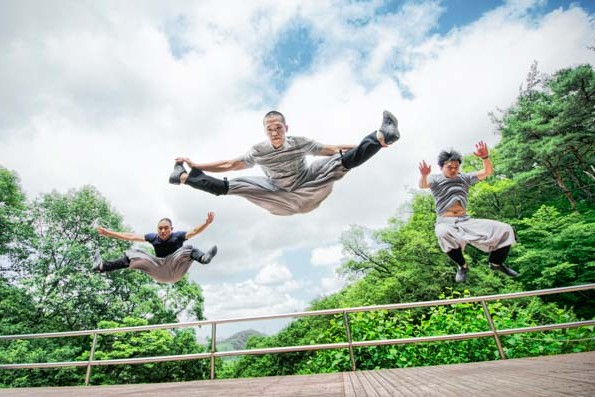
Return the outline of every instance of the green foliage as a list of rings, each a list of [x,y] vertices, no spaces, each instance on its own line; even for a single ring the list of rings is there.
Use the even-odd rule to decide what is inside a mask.
[[[527,86],[518,99],[516,104],[505,112],[501,119],[497,120],[503,140],[499,143],[498,171],[506,175],[513,176],[521,181],[527,203],[533,203],[534,210],[547,200],[547,203],[562,208],[577,210],[594,201],[594,191],[592,181],[587,174],[595,160],[595,119],[592,114],[595,107],[595,72],[591,65],[584,65],[571,69],[563,69],[551,76],[539,75],[535,64],[527,80]]]
[[[407,310],[361,312],[348,314],[353,341],[366,341],[400,339],[490,331],[489,325],[481,305],[476,302]],[[500,358],[493,336],[482,338],[443,342],[404,344],[354,348],[354,354],[357,368],[361,370],[446,364],[492,360]],[[291,374],[308,374],[349,371],[352,366],[348,349],[333,349],[283,355],[247,356],[236,362],[228,363],[227,376],[265,376]],[[559,330],[501,337],[503,348],[508,358],[587,351],[595,349],[592,326],[577,329]],[[538,298],[520,300],[488,302],[488,308],[497,329],[512,329],[538,325],[577,321],[576,317],[570,312],[551,303],[546,305]],[[280,336],[284,338],[289,334],[300,337],[301,344],[346,343],[347,339],[344,318],[339,315],[314,324],[308,319],[297,320],[277,336],[266,338],[257,338],[251,347],[264,347],[287,346]],[[469,290],[462,293],[455,291],[449,298],[469,296]],[[281,357],[291,360],[288,364]],[[295,357],[302,359],[296,363]],[[443,293],[441,299],[447,298]]]
[[[512,220],[519,219],[530,214],[531,206],[528,207],[525,198],[519,185],[515,180],[507,178],[491,178],[490,183],[481,183],[473,186],[469,195],[469,215],[489,219],[507,219]],[[492,155],[493,158],[497,158],[497,155]]]
[[[5,335],[95,329],[106,318],[117,324],[130,317],[146,323],[163,323],[176,322],[178,317],[203,319],[203,299],[200,287],[186,278],[173,285],[159,285],[141,272],[127,270],[105,274],[91,273],[91,257],[98,246],[106,257],[122,256],[122,251],[130,247],[129,243],[112,239],[100,238],[94,228],[100,224],[111,229],[125,230],[121,218],[95,189],[89,186],[63,194],[55,192],[43,195],[31,203],[25,202],[13,174],[2,172],[0,178],[5,185],[14,187],[10,195],[6,191],[0,209],[9,207],[18,212],[20,219],[11,226],[15,237],[3,248],[8,266],[0,268],[0,332]],[[90,343],[89,338],[61,338],[55,339],[17,340],[0,344],[0,361],[9,363],[72,361],[89,353]],[[36,386],[81,384],[85,371],[78,368],[1,371],[0,386]],[[150,382],[160,379],[200,379],[204,373],[204,368],[186,362],[178,366],[166,363],[140,366],[141,370],[130,369],[118,380]],[[192,331],[179,331],[169,340],[163,336],[162,343],[145,349],[160,347],[174,353],[198,350]],[[5,219],[14,220],[12,212]],[[16,182],[6,185],[6,180]]]
[[[206,352],[206,348],[195,342],[195,334],[193,329],[187,329],[170,331],[161,329],[148,331],[115,333],[98,336],[97,347],[94,359],[102,360],[148,357],[198,353]],[[130,365],[120,365],[100,366],[93,369],[90,384],[119,384],[126,383],[187,381],[201,379],[208,379],[210,375],[210,360],[199,359],[201,360],[190,360]],[[109,321],[103,321],[99,324],[101,329],[148,325],[148,320],[135,318],[126,318],[120,323]],[[89,359],[89,351],[85,351],[77,359],[84,361]]]
[[[133,271],[123,271],[99,275],[90,273],[92,255],[98,247],[108,257],[122,256],[122,251],[130,247],[130,243],[114,239],[101,238],[95,231],[96,225],[100,224],[116,230],[124,230],[122,219],[93,187],[85,187],[79,190],[72,190],[65,194],[55,192],[42,196],[33,202],[27,214],[28,224],[33,225],[35,233],[19,243],[22,252],[27,252],[28,256],[16,255],[11,257],[12,263],[9,272],[5,272],[6,277],[36,297],[36,307],[51,331],[95,328],[102,319],[109,318],[117,322],[127,316],[146,318],[155,323],[175,321],[179,313],[186,312],[192,317],[201,318],[203,300],[200,288],[186,279],[172,286],[154,284],[147,275]]]
[[[29,333],[38,326],[38,322],[37,311],[33,299],[24,291],[10,284],[4,279],[0,277],[0,335],[5,335]]]
[[[18,240],[22,237],[30,233],[30,228],[21,222],[22,216],[25,209],[25,197],[22,192],[17,174],[6,169],[0,166],[0,255],[4,255],[10,252],[10,243]]]
[[[515,249],[516,253],[513,263],[521,272],[521,280],[528,288],[535,289],[551,288],[577,284],[585,284],[595,281],[595,224],[590,216],[582,216],[576,213],[563,215],[553,207],[543,205],[532,217],[521,220],[518,224],[518,234],[520,243]],[[595,294],[591,291],[587,291],[579,295],[573,294],[549,297],[545,299],[554,300],[562,304],[574,307],[577,313],[586,318],[592,318],[595,314],[595,310],[592,304]]]

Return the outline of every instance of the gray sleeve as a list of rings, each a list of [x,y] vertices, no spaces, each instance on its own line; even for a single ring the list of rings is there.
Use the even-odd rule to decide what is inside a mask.
[[[238,157],[233,160],[239,160],[244,162],[248,168],[253,168],[256,163],[254,156],[255,151],[255,147],[252,147],[250,150],[243,155]]]
[[[430,174],[427,178],[428,185],[431,187],[436,183],[437,174]]]
[[[461,173],[460,176],[466,184],[471,185],[473,185],[479,182],[480,181],[478,177],[477,176],[477,172],[473,171],[475,172],[467,173]]]
[[[322,149],[324,145],[318,142],[308,138],[304,137],[293,137],[293,138],[297,145],[298,145],[304,149],[302,150],[306,153],[315,155],[319,153]]]

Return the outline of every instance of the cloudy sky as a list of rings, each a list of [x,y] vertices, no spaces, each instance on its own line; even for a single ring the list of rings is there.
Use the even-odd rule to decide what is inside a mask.
[[[532,63],[537,60],[540,71],[551,73],[558,69],[595,61],[595,10],[594,2],[530,0],[369,1],[319,0],[74,1],[0,0],[0,165],[16,171],[29,198],[54,190],[62,192],[91,183],[107,198],[134,232],[153,232],[160,217],[171,217],[178,231],[202,224],[208,210],[216,212],[216,221],[192,242],[203,248],[217,243],[220,253],[209,266],[195,266],[189,275],[204,288],[206,316],[211,319],[300,311],[313,299],[335,291],[344,284],[334,273],[342,258],[339,236],[353,224],[377,229],[400,212],[416,187],[418,162],[423,159],[433,162],[439,149],[452,146],[469,153],[476,141],[485,140],[491,147],[499,141],[487,113],[512,105]],[[339,181],[330,197],[316,211],[305,215],[278,218],[236,196],[220,197],[166,183],[175,157],[182,155],[203,162],[234,158],[265,137],[261,122],[263,114],[274,108],[286,114],[290,134],[307,136],[326,144],[355,143],[379,126],[383,109],[390,109],[399,119],[403,139]],[[257,168],[226,175],[230,177],[262,173]],[[274,332],[277,325],[265,325],[260,331]]]

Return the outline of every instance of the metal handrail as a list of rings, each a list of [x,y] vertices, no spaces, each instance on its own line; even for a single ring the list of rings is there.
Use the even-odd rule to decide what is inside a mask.
[[[209,358],[211,362],[211,379],[215,379],[215,358],[231,356],[273,354],[290,352],[335,349],[349,349],[352,369],[356,371],[356,366],[353,348],[387,345],[471,339],[487,337],[494,337],[501,359],[506,358],[499,339],[503,335],[589,326],[595,326],[595,320],[588,320],[565,323],[544,325],[510,329],[496,329],[487,306],[487,302],[501,300],[574,292],[595,289],[595,284],[581,285],[512,293],[419,302],[404,303],[311,311],[247,317],[140,326],[51,333],[12,335],[0,335],[0,340],[51,338],[93,335],[93,342],[91,347],[89,360],[85,361],[15,364],[0,364],[0,369],[79,367],[87,367],[84,384],[88,385],[92,367],[125,364],[138,364],[156,362],[203,359]],[[490,330],[486,331],[444,335],[394,339],[359,341],[353,341],[347,313],[365,312],[383,310],[392,310],[473,303],[481,303]],[[216,352],[216,326],[220,324],[299,317],[334,315],[342,314],[345,320],[347,342],[323,344],[240,350]],[[100,360],[93,359],[98,334],[105,334],[146,331],[157,329],[171,329],[211,325],[211,352],[137,358]]]

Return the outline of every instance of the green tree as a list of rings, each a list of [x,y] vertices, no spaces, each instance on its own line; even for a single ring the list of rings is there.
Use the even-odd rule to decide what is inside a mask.
[[[194,329],[171,330],[159,330],[119,333],[102,335],[98,337],[95,359],[102,360],[148,357],[200,353],[206,352],[206,347],[197,343]],[[90,383],[95,384],[105,384],[173,382],[206,379],[210,378],[210,361],[203,359],[198,360],[191,360],[155,363],[128,365],[115,365],[94,367]],[[110,321],[103,321],[99,324],[100,328],[112,328],[148,325],[148,320],[135,318],[125,318],[121,323]],[[87,351],[80,355],[79,360],[89,360],[89,352]]]
[[[21,220],[26,207],[25,200],[25,195],[23,194],[17,174],[1,166],[0,167],[0,256],[8,254],[12,242],[17,241],[31,231],[27,224],[23,224]],[[2,263],[0,257],[0,269],[3,268]]]
[[[65,194],[55,192],[41,196],[32,203],[26,215],[26,223],[31,224],[35,232],[32,237],[21,242],[22,250],[28,252],[28,257],[11,257],[11,271],[4,274],[13,283],[26,289],[30,295],[36,297],[36,307],[48,328],[54,331],[61,330],[92,329],[102,320],[106,318],[117,321],[129,316],[149,319],[155,323],[177,321],[177,316],[184,311],[191,316],[202,318],[202,294],[198,286],[186,280],[173,286],[163,286],[156,283],[143,273],[134,271],[122,271],[99,275],[90,272],[92,256],[98,246],[107,257],[121,256],[124,250],[130,247],[130,243],[112,239],[100,238],[94,228],[99,224],[118,230],[125,230],[121,216],[115,212],[107,201],[93,187],[85,187],[79,190],[72,190]]]
[[[585,216],[574,213],[563,215],[554,207],[544,205],[535,212],[532,217],[521,220],[518,225],[519,244],[515,249],[516,253],[513,260],[514,266],[521,271],[521,281],[530,289],[552,288],[593,282],[595,278],[595,223],[591,212]],[[544,299],[553,300],[562,304],[573,306],[578,314],[590,319],[595,313],[592,303],[595,296],[591,291],[586,291],[578,295],[570,295],[554,296]]]
[[[576,210],[583,206],[593,202],[594,194],[593,184],[587,174],[595,160],[595,73],[591,65],[582,65],[575,68],[560,70],[552,76],[545,76],[538,73],[535,63],[528,77],[526,87],[520,94],[515,105],[505,111],[501,118],[494,117],[503,140],[497,148],[500,154],[497,169],[505,175],[514,176],[521,184],[526,193],[526,199],[533,203],[541,197],[547,198],[551,204]]]

